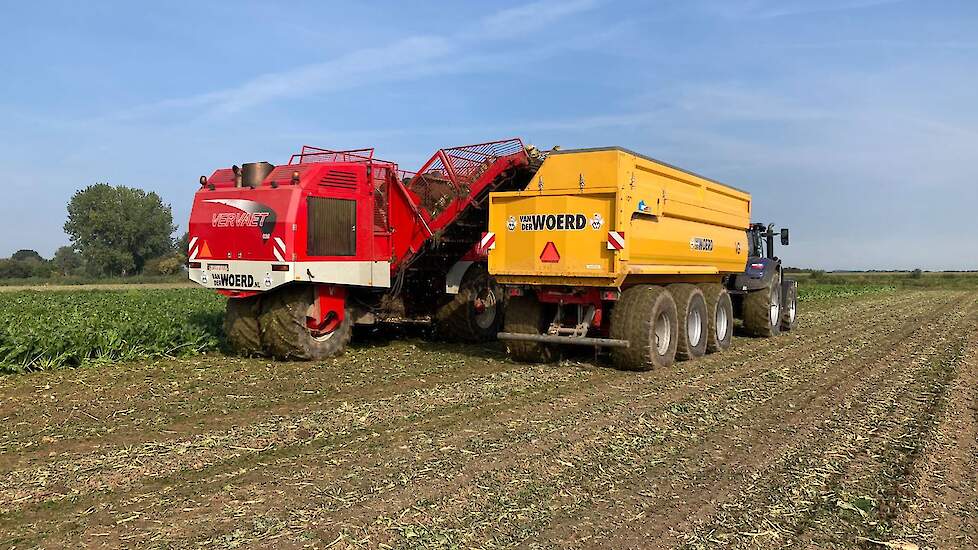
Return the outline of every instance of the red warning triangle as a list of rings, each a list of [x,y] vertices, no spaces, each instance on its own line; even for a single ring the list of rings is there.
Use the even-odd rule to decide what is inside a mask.
[[[548,263],[556,263],[560,261],[560,256],[558,251],[555,245],[552,241],[546,243],[540,256],[540,261]]]
[[[201,246],[199,255],[202,257],[208,258],[212,255],[210,250],[206,242],[206,240]]]

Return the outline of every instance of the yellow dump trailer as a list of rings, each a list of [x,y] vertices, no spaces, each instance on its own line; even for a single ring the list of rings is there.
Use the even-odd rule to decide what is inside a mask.
[[[750,223],[751,198],[748,193],[619,147],[550,152],[526,190],[490,194],[488,249],[490,274],[507,289],[506,332],[499,334],[515,357],[543,361],[556,355],[555,344],[568,343],[611,347],[615,362],[626,368],[647,368],[729,347],[734,315],[731,292],[736,292],[738,310],[760,319],[753,302],[759,303],[774,332],[786,326],[780,306],[784,298],[779,266],[751,279],[748,259],[754,251],[759,262],[773,263],[776,258],[761,258],[762,235],[771,240],[772,231],[761,232]],[[762,292],[766,298],[740,299]]]

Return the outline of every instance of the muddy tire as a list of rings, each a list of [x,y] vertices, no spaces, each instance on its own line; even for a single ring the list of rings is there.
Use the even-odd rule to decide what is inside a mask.
[[[697,285],[681,283],[667,286],[676,304],[679,329],[677,336],[677,347],[676,356],[678,360],[691,360],[705,355],[707,347],[708,324],[707,305],[703,293]]]
[[[797,282],[786,280],[782,286],[784,289],[782,297],[782,317],[780,327],[780,331],[789,331],[793,329],[797,321]]]
[[[281,359],[316,360],[338,356],[343,353],[351,338],[354,313],[348,305],[343,320],[336,329],[325,335],[315,337],[306,324],[307,311],[315,300],[315,288],[311,285],[292,284],[275,290],[263,297],[259,318],[262,348],[267,355]]]
[[[706,303],[708,325],[707,332],[707,353],[713,353],[725,350],[731,346],[734,320],[732,302],[730,295],[722,284],[704,284],[699,286],[703,293]]]
[[[228,298],[223,326],[228,346],[233,353],[244,356],[253,356],[262,354],[262,347],[259,326],[260,296],[252,296],[245,298]]]
[[[435,315],[435,323],[436,333],[443,338],[465,342],[484,342],[494,340],[502,324],[503,310],[503,293],[501,288],[489,274],[483,264],[473,264],[465,273],[457,294],[448,302],[439,308]]]
[[[668,290],[660,286],[641,285],[627,288],[621,295],[612,312],[610,328],[610,336],[615,339],[627,340],[631,344],[626,348],[612,348],[611,353],[613,363],[619,369],[644,371],[654,368],[666,368],[674,363],[676,356],[678,327],[676,303]]]
[[[520,296],[512,298],[508,301],[504,327],[506,332],[522,334],[544,334],[549,326],[552,319],[546,314],[549,309],[532,296]],[[554,345],[537,342],[515,341],[506,341],[507,349],[511,357],[517,361],[534,363],[555,361],[558,356],[558,348]]]
[[[775,278],[769,287],[749,292],[743,299],[744,327],[749,334],[760,337],[771,337],[776,336],[780,333],[781,317],[781,309],[780,305],[781,291],[780,279]]]

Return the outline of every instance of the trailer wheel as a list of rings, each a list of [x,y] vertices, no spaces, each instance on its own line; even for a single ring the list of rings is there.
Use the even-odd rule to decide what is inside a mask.
[[[796,323],[797,317],[797,283],[791,280],[787,280],[782,283],[783,293],[783,298],[782,303],[784,304],[780,326],[780,331],[789,331],[793,329]]]
[[[639,285],[627,289],[622,293],[613,310],[610,326],[610,334],[611,338],[627,340],[630,345],[626,348],[612,348],[611,354],[614,364],[619,368],[629,370],[648,370],[652,368],[663,368],[671,366],[675,362],[679,330],[676,303],[668,290],[660,286]]]
[[[767,337],[777,336],[780,332],[781,318],[781,287],[779,279],[775,278],[768,287],[748,292],[743,300],[744,318],[744,327],[752,336]]]
[[[548,309],[533,296],[520,296],[509,299],[505,320],[505,332],[524,334],[543,334],[547,329],[551,320],[546,314]],[[557,359],[558,350],[555,345],[538,342],[518,341],[506,341],[507,350],[513,359],[524,362],[551,362]]]
[[[311,328],[308,323],[307,312],[315,299],[315,288],[311,285],[289,285],[273,291],[263,300],[259,320],[261,328],[261,340],[265,353],[271,356],[282,359],[317,360],[337,356],[343,353],[352,336],[353,310],[347,305],[343,320],[322,328]]]
[[[701,357],[706,354],[708,335],[708,324],[707,305],[703,293],[696,285],[683,283],[669,285],[668,289],[672,294],[676,303],[679,326],[676,357],[680,360],[689,360]]]
[[[722,284],[704,284],[699,286],[703,292],[706,301],[708,325],[707,334],[707,352],[712,353],[726,350],[731,346],[733,330],[733,309],[730,295]]]
[[[503,315],[503,293],[501,288],[489,274],[485,266],[480,264],[472,264],[465,273],[458,292],[453,299],[439,308],[435,315],[436,329],[437,333],[449,339],[470,342],[481,342],[493,340],[499,331]]]
[[[260,295],[243,298],[228,298],[223,326],[227,343],[233,353],[246,356],[261,355],[262,349],[259,326]]]

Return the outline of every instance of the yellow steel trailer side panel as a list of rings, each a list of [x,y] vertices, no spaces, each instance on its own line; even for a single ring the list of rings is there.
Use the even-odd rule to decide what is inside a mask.
[[[678,281],[690,275],[713,277],[744,271],[747,255],[746,231],[750,218],[750,194],[620,148],[551,152],[525,191],[490,194],[489,231],[495,234],[495,247],[489,251],[489,270],[500,282],[597,286],[619,286],[630,276],[675,276]],[[622,250],[608,250],[609,230],[624,236]],[[540,257],[550,242],[556,249],[560,259],[548,262]]]

